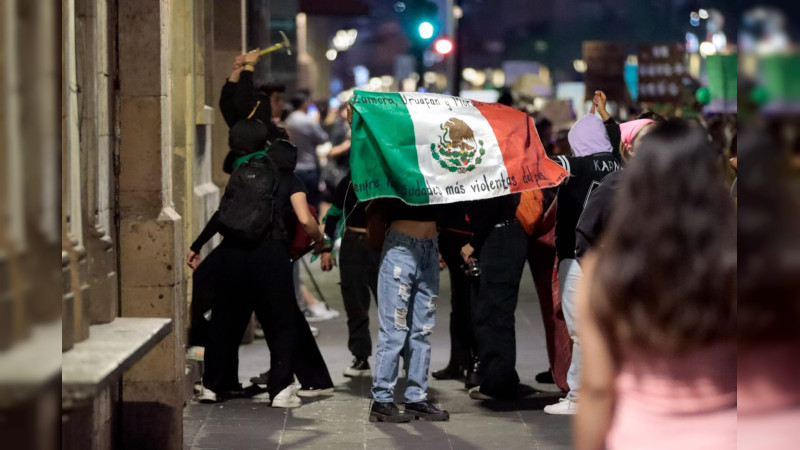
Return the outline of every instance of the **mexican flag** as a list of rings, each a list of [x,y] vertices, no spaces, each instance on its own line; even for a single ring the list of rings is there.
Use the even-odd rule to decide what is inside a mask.
[[[547,158],[532,120],[524,113],[503,105],[479,102],[446,95],[419,93],[391,93],[356,91],[350,102],[353,107],[351,161],[352,181],[358,198],[362,201],[380,197],[396,197],[411,205],[437,204],[482,199],[559,185],[569,175],[559,165]]]

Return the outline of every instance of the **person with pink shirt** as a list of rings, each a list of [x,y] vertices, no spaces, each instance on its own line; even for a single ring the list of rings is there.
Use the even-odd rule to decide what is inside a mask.
[[[607,449],[736,449],[736,305],[737,267],[736,212],[728,197],[716,151],[703,130],[676,119],[656,124],[642,140],[621,184],[607,230],[600,245],[583,259],[584,278],[577,301],[583,363],[581,399],[575,424],[575,448],[582,450]]]

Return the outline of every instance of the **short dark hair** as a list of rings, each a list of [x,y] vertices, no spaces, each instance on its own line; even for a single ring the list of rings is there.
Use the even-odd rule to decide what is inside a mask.
[[[763,345],[800,340],[800,300],[800,260],[794,256],[800,244],[800,219],[790,154],[786,149],[792,145],[792,137],[782,132],[783,127],[794,127],[792,121],[781,118],[764,129],[749,127],[742,130],[741,145],[741,167],[747,167],[747,175],[736,184],[742,198],[747,200],[739,203],[737,234],[738,267],[737,332],[739,350],[762,351]]]
[[[636,156],[625,171],[593,276],[590,307],[618,362],[622,359],[621,348],[672,355],[736,337],[737,251],[736,214],[723,180],[723,173],[718,161],[718,155],[704,130],[681,120],[673,119],[656,124],[651,132],[642,137]]]
[[[290,102],[294,110],[297,110],[303,106],[309,99],[308,95],[302,92],[297,92],[291,98]]]
[[[662,116],[652,111],[644,111],[638,115],[636,119],[648,119],[652,120],[656,122],[661,122],[665,120]]]
[[[275,92],[282,93],[286,93],[286,88],[285,84],[279,82],[271,81],[261,86],[259,89],[263,94],[269,97]]]

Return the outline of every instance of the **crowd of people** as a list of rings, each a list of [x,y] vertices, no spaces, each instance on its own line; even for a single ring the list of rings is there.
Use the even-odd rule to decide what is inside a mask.
[[[395,198],[359,203],[349,172],[350,142],[347,105],[334,112],[328,131],[309,115],[310,95],[301,92],[290,98],[292,112],[285,114],[282,85],[253,86],[257,51],[236,58],[233,71],[221,94],[220,109],[230,129],[230,150],[223,167],[229,174],[263,159],[265,167],[274,167],[274,186],[267,196],[274,212],[273,225],[256,239],[237,239],[217,212],[191,247],[188,263],[195,271],[192,342],[205,348],[202,401],[214,402],[244,390],[238,380],[238,345],[254,312],[270,350],[269,370],[254,379],[274,407],[298,407],[302,396],[332,395],[334,386],[307,319],[336,315],[299,283],[299,265],[291,263],[290,246],[297,222],[310,239],[323,271],[339,269],[352,363],[342,373],[348,377],[373,377],[370,421],[449,420],[450,414],[428,396],[428,377],[462,380],[473,400],[514,399],[532,394],[516,371],[515,315],[525,263],[529,265],[541,306],[550,367],[535,376],[539,383],[553,383],[567,393],[561,401],[543,408],[547,414],[575,414],[577,448],[677,448],[687,442],[708,444],[702,448],[725,448],[736,435],[736,206],[731,173],[735,173],[736,123],[724,122],[719,133],[709,123],[646,114],[620,124],[608,113],[605,93],[596,91],[590,112],[567,129],[554,131],[543,119],[536,122],[545,151],[570,174],[562,185],[535,193],[535,223],[525,225],[518,216],[523,193],[448,205],[410,206]],[[450,356],[446,367],[430,372],[430,335],[434,329],[440,270],[446,267],[451,281]],[[200,262],[201,247],[218,231],[224,235],[222,243]],[[376,302],[379,330],[375,346],[369,327],[369,307]],[[403,408],[393,403],[398,376],[407,378]],[[320,164],[316,147],[331,142],[327,165]],[[382,229],[377,243],[369,233],[377,220]]]

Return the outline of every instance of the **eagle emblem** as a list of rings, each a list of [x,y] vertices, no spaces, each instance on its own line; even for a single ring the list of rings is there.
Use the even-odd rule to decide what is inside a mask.
[[[438,137],[439,141],[430,145],[433,158],[438,161],[441,167],[450,172],[463,174],[474,170],[476,166],[481,164],[485,153],[484,142],[475,138],[473,130],[462,120],[455,118],[451,118],[439,126],[443,133]]]

